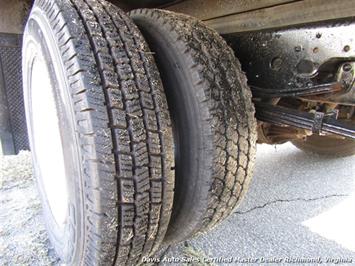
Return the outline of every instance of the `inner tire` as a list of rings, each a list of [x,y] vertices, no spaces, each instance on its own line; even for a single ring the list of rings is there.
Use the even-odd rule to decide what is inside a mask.
[[[154,54],[163,82],[173,122],[175,145],[175,160],[176,180],[173,213],[166,237],[166,243],[180,242],[198,233],[204,232],[224,220],[235,208],[246,191],[251,178],[255,155],[256,125],[250,91],[247,85],[246,78],[233,52],[219,35],[199,21],[191,17],[166,11],[154,9],[141,9],[130,12],[131,17],[142,32]]]
[[[172,210],[174,178],[172,130],[165,97],[157,69],[148,47],[136,27],[122,11],[105,1],[63,0],[40,0],[35,2],[25,29],[23,47],[24,95],[30,142],[40,195],[42,199],[44,216],[51,242],[63,263],[70,265],[137,265],[143,256],[152,255],[158,248],[166,232]]]
[[[293,140],[292,143],[294,145],[298,148],[306,152],[320,154],[318,155],[323,155],[337,157],[344,157],[348,156],[355,155],[355,141],[351,139],[340,139],[327,136],[323,136],[313,135],[308,137],[304,140]]]

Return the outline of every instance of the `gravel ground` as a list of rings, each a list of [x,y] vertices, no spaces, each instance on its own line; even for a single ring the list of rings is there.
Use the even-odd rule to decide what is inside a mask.
[[[303,153],[290,144],[276,146],[258,145],[257,160],[254,178],[247,196],[235,213],[221,225],[207,234],[181,244],[163,249],[154,260],[160,261],[159,265],[170,265],[172,260],[177,265],[182,265],[183,259],[193,260],[193,265],[230,265],[229,261],[221,262],[221,259],[231,259],[234,264],[251,264],[258,265],[269,262],[298,265],[305,264],[303,260],[314,260],[307,265],[317,265],[320,259],[323,264],[343,263],[345,265],[355,262],[355,182],[355,157],[333,159]],[[33,179],[29,152],[22,152],[17,156],[8,156],[0,158],[0,265],[55,265],[59,263],[47,238],[41,215],[40,203]]]
[[[32,172],[31,160],[29,152],[21,152],[16,156],[8,156],[0,157],[0,265],[49,265],[56,264],[58,261],[49,243],[41,215],[41,207]]]

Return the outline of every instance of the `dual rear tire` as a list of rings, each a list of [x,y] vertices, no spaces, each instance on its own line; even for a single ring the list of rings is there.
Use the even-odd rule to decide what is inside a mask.
[[[42,198],[45,220],[51,241],[63,263],[71,265],[87,264],[94,265],[138,265],[143,257],[153,255],[163,243],[176,243],[208,230],[226,218],[240,201],[250,182],[255,153],[255,122],[251,96],[245,77],[232,51],[220,36],[193,18],[157,10],[141,10],[131,13],[131,19],[113,5],[101,0],[40,0],[35,2],[25,30],[23,52],[24,93],[30,143],[39,190]]]

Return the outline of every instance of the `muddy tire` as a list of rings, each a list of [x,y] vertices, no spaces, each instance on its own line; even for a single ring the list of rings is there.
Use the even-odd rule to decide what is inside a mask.
[[[355,141],[351,139],[337,139],[333,137],[321,136],[315,135],[311,135],[305,140],[292,140],[292,144],[301,150],[310,153],[315,153],[321,155],[331,156],[338,157],[343,157],[355,155]]]
[[[173,143],[170,119],[160,77],[148,47],[136,27],[126,15],[117,8],[105,1],[63,0],[35,0],[24,34],[23,62],[25,106],[34,165],[43,205],[45,220],[51,241],[62,262],[69,265],[137,265],[142,257],[154,253],[162,241],[168,226],[173,200],[174,173],[173,169]]]
[[[256,132],[253,105],[251,101],[251,94],[244,74],[241,70],[239,62],[234,56],[233,52],[219,35],[194,18],[166,11],[150,9],[141,9],[130,12],[131,17],[143,34],[153,52],[161,75],[172,119],[175,143],[175,161],[176,179],[173,212],[166,238],[166,243],[179,242],[189,238],[198,233],[204,232],[221,222],[233,211],[246,191],[251,178],[254,163]]]

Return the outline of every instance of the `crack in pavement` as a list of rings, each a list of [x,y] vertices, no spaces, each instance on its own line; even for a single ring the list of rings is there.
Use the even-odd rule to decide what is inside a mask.
[[[330,195],[326,195],[321,197],[309,198],[303,198],[285,199],[278,199],[267,202],[262,205],[256,206],[248,210],[244,211],[237,211],[233,213],[236,215],[241,214],[245,214],[253,211],[257,209],[261,209],[270,205],[272,205],[278,203],[282,203],[287,202],[285,203],[291,202],[295,202],[300,201],[307,202],[321,200],[336,197],[344,197],[351,196],[348,194],[332,194]]]

